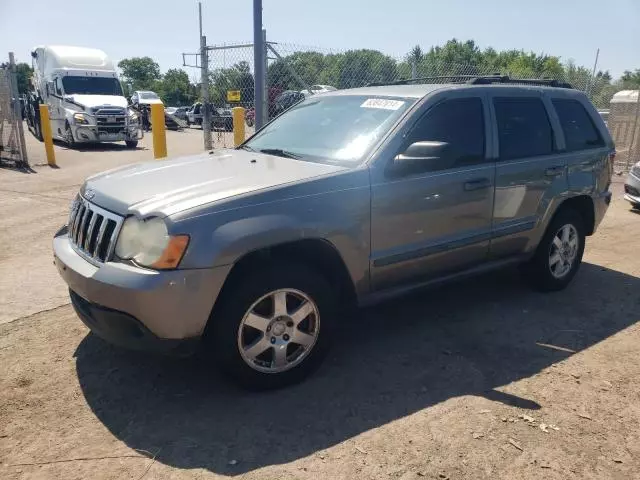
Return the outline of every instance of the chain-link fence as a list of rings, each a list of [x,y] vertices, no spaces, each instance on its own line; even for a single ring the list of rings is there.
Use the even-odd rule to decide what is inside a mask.
[[[17,86],[17,80],[15,72],[15,65],[11,54],[9,63],[0,66],[0,164],[8,164],[14,166],[23,167],[28,165],[24,135],[22,124],[22,114],[20,101]]]
[[[308,95],[329,90],[351,88],[410,79],[431,83],[445,83],[468,76],[507,75],[514,79],[551,79],[570,84],[576,89],[584,91],[607,121],[618,147],[617,169],[627,171],[638,158],[640,148],[638,96],[636,92],[632,100],[610,102],[621,88],[607,73],[593,72],[572,62],[562,64],[553,57],[530,55],[513,52],[513,59],[507,55],[500,55],[479,57],[464,63],[457,63],[441,55],[417,52],[402,58],[395,58],[375,50],[367,49],[340,51],[270,42],[266,46],[266,86],[264,111],[270,120]],[[209,52],[211,98],[214,108],[214,133],[224,146],[230,146],[228,140],[221,136],[221,131],[233,124],[222,117],[231,115],[230,108],[234,106],[246,107],[247,134],[251,134],[255,122],[253,59],[253,44],[227,46],[213,46]]]

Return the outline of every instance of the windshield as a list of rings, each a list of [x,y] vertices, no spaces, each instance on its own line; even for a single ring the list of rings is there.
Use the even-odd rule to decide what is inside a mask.
[[[157,99],[159,98],[157,94],[153,92],[140,92],[139,96],[143,99]]]
[[[65,94],[70,95],[77,94],[100,95],[114,95],[121,96],[123,95],[121,86],[118,80],[114,78],[101,77],[66,76],[62,78],[62,82]]]
[[[312,97],[292,108],[269,124],[244,145],[256,151],[265,150],[280,150],[304,160],[351,165],[361,162],[369,150],[416,100],[412,98],[400,98],[338,95],[332,96]]]

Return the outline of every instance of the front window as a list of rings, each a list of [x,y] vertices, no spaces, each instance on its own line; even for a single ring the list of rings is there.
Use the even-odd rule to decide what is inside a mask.
[[[359,96],[353,95],[335,95],[316,98],[312,97],[292,108],[269,124],[242,147],[258,151],[283,152],[283,156],[289,156],[303,160],[348,165],[355,165],[361,162],[374,145],[416,100],[412,98]]]
[[[121,86],[118,80],[114,78],[104,77],[92,77],[70,76],[64,76],[62,82],[65,94],[70,95],[76,94],[93,95],[114,95],[121,96],[123,95]]]
[[[140,92],[140,98],[143,99],[159,99],[158,95],[156,93],[152,92]]]

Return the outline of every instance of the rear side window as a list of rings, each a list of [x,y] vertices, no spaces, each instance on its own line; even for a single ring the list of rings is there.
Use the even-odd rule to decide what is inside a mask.
[[[589,114],[581,103],[577,100],[565,99],[554,99],[552,102],[559,117],[565,138],[567,151],[575,151],[604,146],[604,141],[594,124]]]
[[[485,155],[485,132],[482,100],[478,98],[463,98],[443,101],[432,108],[419,120],[410,134],[407,146],[415,142],[424,141],[439,141],[449,143],[458,156],[457,165],[473,164],[484,161]]]
[[[512,98],[501,97],[494,99],[499,138],[500,160],[507,160],[552,154],[554,146],[552,128],[545,107],[541,99],[535,98],[512,97]]]

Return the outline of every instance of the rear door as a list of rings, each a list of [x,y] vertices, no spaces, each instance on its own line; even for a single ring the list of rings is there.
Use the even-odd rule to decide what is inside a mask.
[[[488,146],[491,142],[487,128],[490,122],[486,99],[479,91],[462,89],[447,91],[435,97],[418,117],[397,149],[386,160],[386,169],[372,169],[372,200],[371,231],[372,253],[371,276],[373,288],[378,290],[429,279],[464,269],[487,259],[493,202],[494,165],[487,157]],[[432,166],[426,170],[395,175],[391,169],[394,155],[403,153],[410,144],[424,141],[446,142],[456,153],[454,163]]]
[[[571,98],[551,94],[551,101],[558,116],[564,138],[564,149],[567,162],[569,188],[573,194],[584,194],[591,195],[606,191],[609,185],[611,176],[609,161],[610,147],[607,147],[605,139],[598,129],[592,116],[595,109],[587,103],[586,98]]]
[[[539,89],[509,88],[496,88],[491,90],[491,105],[495,128],[496,185],[490,253],[493,259],[523,254],[535,248],[537,232],[536,227],[549,209],[550,203],[567,192],[567,177],[566,158],[558,154],[555,132],[558,128],[558,122],[549,102]]]

